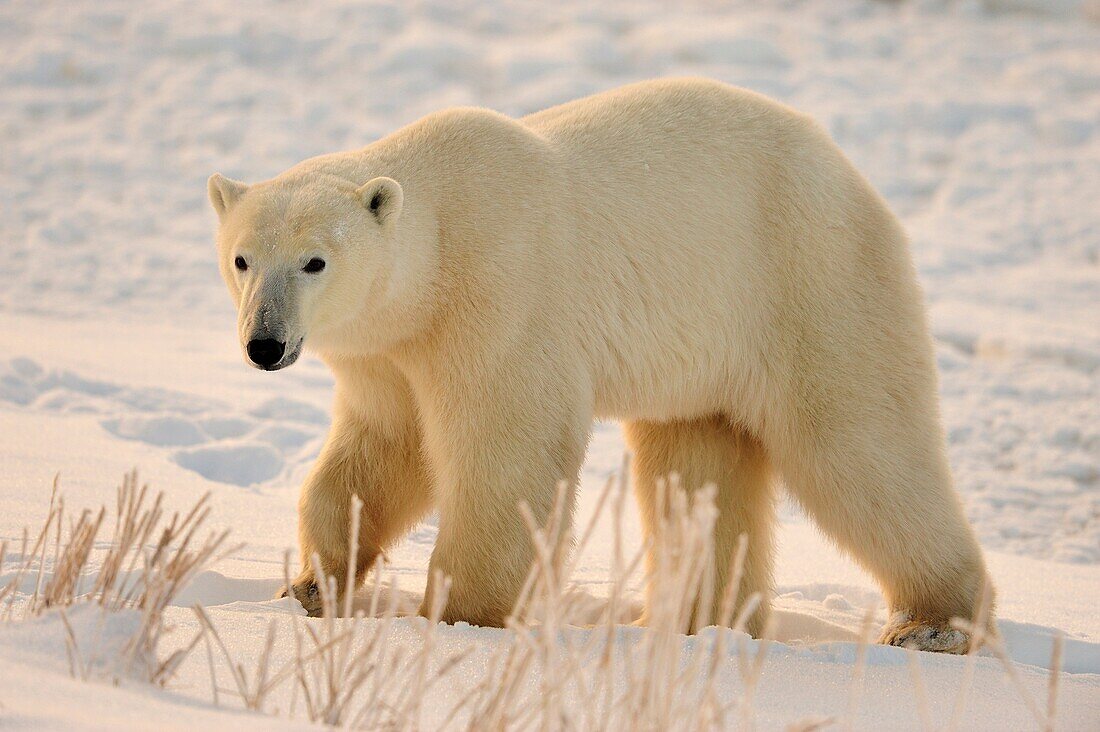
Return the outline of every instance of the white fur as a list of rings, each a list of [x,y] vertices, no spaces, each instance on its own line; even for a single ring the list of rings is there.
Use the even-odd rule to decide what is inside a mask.
[[[219,209],[222,270],[244,313],[257,286],[231,269],[238,251],[257,258],[255,280],[292,271],[315,250],[330,260],[322,278],[297,281],[296,309],[286,316],[337,375],[335,422],[328,443],[302,493],[303,556],[318,551],[327,570],[342,573],[347,507],[353,491],[364,499],[366,562],[435,504],[442,514],[432,566],[454,578],[446,619],[499,625],[508,614],[533,554],[515,504],[526,500],[540,518],[547,515],[558,479],[576,481],[593,417],[623,419],[635,457],[635,482],[647,523],[653,523],[656,479],[675,470],[690,488],[709,480],[720,485],[719,554],[730,553],[739,533],[748,532],[751,549],[744,589],[766,591],[770,585],[772,494],[776,474],[824,530],[879,579],[892,608],[930,627],[944,627],[952,615],[970,617],[985,577],[982,558],[951,485],[939,421],[934,363],[919,290],[903,233],[884,203],[811,119],[759,95],[704,80],[664,80],[631,85],[515,120],[483,109],[454,109],[431,115],[361,150],[317,157],[252,188],[211,179],[212,198]],[[372,213],[363,198],[384,178],[390,210]],[[276,243],[270,256],[259,253],[262,242]],[[294,587],[313,581],[307,570]]]

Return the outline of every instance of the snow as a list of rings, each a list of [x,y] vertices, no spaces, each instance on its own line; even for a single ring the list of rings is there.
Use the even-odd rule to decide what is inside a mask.
[[[217,271],[204,179],[215,170],[246,181],[268,177],[309,155],[356,147],[441,106],[476,103],[517,115],[636,79],[696,73],[751,87],[816,116],[889,201],[909,231],[936,338],[944,417],[957,487],[990,561],[1004,639],[1026,685],[1044,701],[1053,633],[1066,633],[1058,720],[1064,730],[1100,727],[1100,325],[1100,8],[1093,2],[1039,0],[879,3],[862,0],[664,4],[654,0],[528,4],[513,1],[240,5],[211,0],[47,3],[16,0],[0,5],[0,488],[0,539],[14,540],[44,518],[52,476],[60,471],[68,505],[93,507],[113,500],[115,480],[134,466],[179,509],[210,490],[214,525],[229,527],[244,549],[196,579],[171,612],[182,644],[197,626],[187,606],[201,601],[236,649],[259,648],[266,619],[289,609],[269,599],[281,582],[283,555],[295,545],[297,488],[316,455],[326,430],[332,379],[313,357],[281,373],[258,373],[241,364],[234,314]],[[777,632],[756,697],[757,721],[763,728],[845,714],[862,613],[880,598],[874,585],[790,506],[784,508],[778,568]],[[28,627],[0,625],[0,725],[17,729],[142,728],[149,719],[180,728],[292,728],[294,723],[212,706],[208,688],[191,667],[170,691],[126,679],[117,687],[70,680],[59,622],[49,616]],[[918,726],[905,654],[873,647],[855,720],[862,729]],[[981,657],[967,711],[967,728],[1020,728],[1033,723],[995,658]],[[605,477],[619,467],[623,446],[618,427],[596,426],[583,475],[579,522],[590,512]],[[429,519],[388,557],[411,606],[419,600],[436,528]],[[965,668],[961,658],[921,658],[933,717],[945,722]],[[611,529],[602,525],[577,577],[596,609],[605,593]],[[446,646],[477,645],[482,663],[500,632],[458,626],[440,631]],[[624,538],[636,546],[640,530],[631,514]],[[416,624],[402,620],[397,631],[412,638]]]

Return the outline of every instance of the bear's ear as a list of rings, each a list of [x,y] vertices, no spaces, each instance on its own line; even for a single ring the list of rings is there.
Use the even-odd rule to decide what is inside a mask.
[[[387,177],[378,177],[369,181],[357,189],[356,194],[364,207],[373,215],[380,224],[395,221],[401,211],[403,203],[403,189],[397,181]]]
[[[215,173],[208,180],[208,194],[211,202],[219,217],[222,218],[248,189],[247,184],[224,177],[219,173]]]

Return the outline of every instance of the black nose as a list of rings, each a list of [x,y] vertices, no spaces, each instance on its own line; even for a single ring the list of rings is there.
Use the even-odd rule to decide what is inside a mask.
[[[284,353],[285,347],[285,343],[272,339],[253,339],[247,345],[247,352],[250,359],[259,366],[268,367],[272,366],[279,362]]]

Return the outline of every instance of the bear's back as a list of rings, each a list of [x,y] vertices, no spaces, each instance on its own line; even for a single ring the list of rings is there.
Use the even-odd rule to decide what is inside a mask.
[[[822,134],[812,119],[774,100],[754,92],[707,79],[683,78],[643,81],[573,101],[522,117],[519,121],[541,137],[580,156],[592,154],[598,147],[613,148],[620,152],[632,148],[644,153],[681,145],[721,145],[727,149],[765,147],[800,136],[818,137]]]

